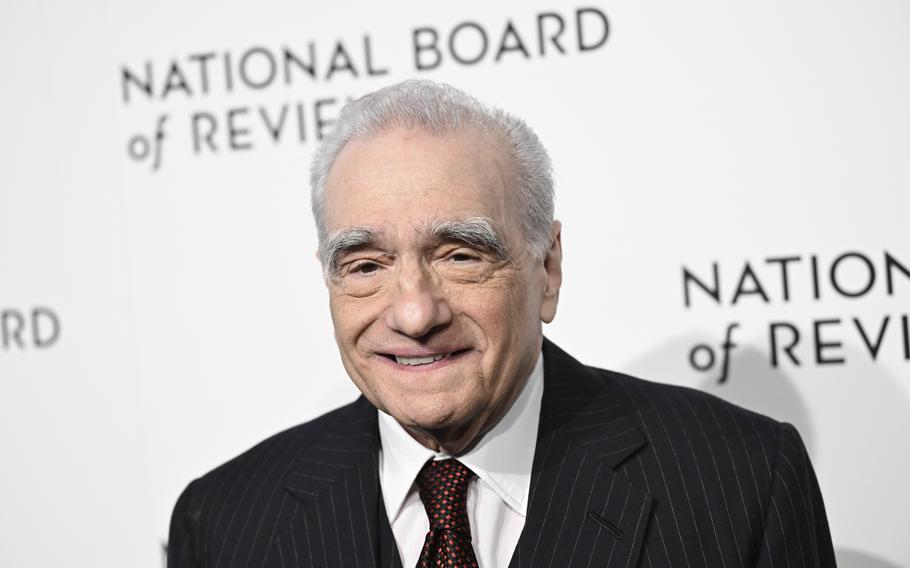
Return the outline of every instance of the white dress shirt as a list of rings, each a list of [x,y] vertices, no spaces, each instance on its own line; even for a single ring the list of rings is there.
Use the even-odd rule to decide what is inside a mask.
[[[535,449],[543,390],[543,363],[541,354],[524,388],[504,417],[469,451],[457,458],[478,476],[468,486],[467,510],[475,553],[480,568],[507,568],[525,523],[533,458]],[[425,462],[431,458],[440,459],[449,458],[447,454],[434,452],[418,443],[394,418],[380,410],[379,427],[381,442],[379,474],[385,507],[404,568],[416,567],[429,527],[429,522],[414,480]]]

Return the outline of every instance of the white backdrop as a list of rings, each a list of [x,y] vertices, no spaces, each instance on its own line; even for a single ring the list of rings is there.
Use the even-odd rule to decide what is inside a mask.
[[[378,3],[113,2],[48,0],[0,7],[0,465],[0,566],[159,567],[171,506],[187,482],[277,431],[309,419],[356,396],[336,356],[308,206],[307,170],[320,122],[332,119],[345,99],[411,76],[447,81],[529,120],[550,150],[557,171],[557,215],[564,222],[565,281],[559,315],[545,333],[585,362],[706,390],[798,426],[807,442],[823,489],[840,564],[847,567],[910,566],[910,493],[905,472],[910,470],[910,273],[910,104],[910,5],[899,1],[754,2],[627,0],[427,3],[401,0]],[[295,62],[285,69],[285,50],[313,68],[312,76]],[[716,300],[690,278],[686,306],[686,271],[718,295]]]

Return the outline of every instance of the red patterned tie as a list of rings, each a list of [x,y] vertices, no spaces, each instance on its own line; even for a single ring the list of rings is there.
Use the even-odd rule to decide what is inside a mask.
[[[478,564],[471,542],[471,535],[466,506],[468,484],[475,474],[456,459],[429,460],[421,470],[416,479],[420,497],[426,509],[430,528],[417,564],[417,568],[451,567],[456,568],[477,568]]]

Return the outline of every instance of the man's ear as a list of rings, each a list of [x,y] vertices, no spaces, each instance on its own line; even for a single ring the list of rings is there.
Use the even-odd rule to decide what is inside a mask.
[[[546,280],[543,298],[540,309],[540,320],[545,323],[549,323],[555,318],[562,278],[561,222],[553,221],[550,245],[543,262]]]

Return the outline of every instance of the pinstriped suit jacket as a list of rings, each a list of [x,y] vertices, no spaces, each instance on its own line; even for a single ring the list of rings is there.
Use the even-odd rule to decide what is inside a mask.
[[[545,339],[544,346],[545,386],[526,523],[510,567],[823,567],[836,566],[820,489],[801,439],[793,427],[750,412],[698,391],[653,383],[582,365]],[[375,407],[361,397],[356,402],[275,436],[190,484],[177,502],[171,524],[168,564],[171,568],[212,567],[344,567],[401,566],[380,494],[377,458],[379,439]]]

